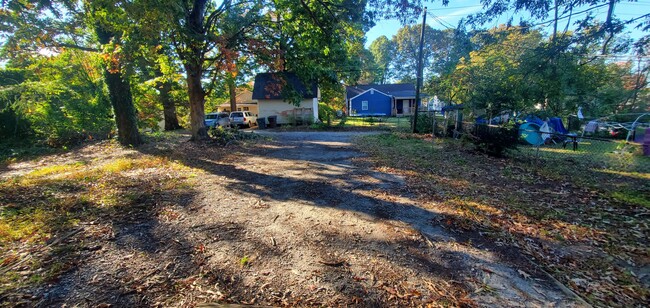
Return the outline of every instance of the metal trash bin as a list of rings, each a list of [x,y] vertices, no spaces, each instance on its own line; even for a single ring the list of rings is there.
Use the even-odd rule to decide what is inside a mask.
[[[266,124],[266,119],[264,118],[258,118],[257,120],[257,124],[259,129],[266,129],[267,125]]]
[[[268,122],[268,126],[271,128],[275,128],[277,125],[277,116],[269,116],[268,118],[267,116]]]

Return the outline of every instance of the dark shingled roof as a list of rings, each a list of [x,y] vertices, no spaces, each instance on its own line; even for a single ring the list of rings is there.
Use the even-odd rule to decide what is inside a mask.
[[[261,73],[256,75],[254,85],[252,97],[254,99],[285,99],[282,96],[283,89],[289,85],[291,85],[297,92],[301,94],[303,98],[316,98],[318,91],[316,82],[311,83],[309,88],[300,80],[298,76],[293,73],[280,72],[282,73]]]
[[[381,85],[377,84],[363,85],[352,86],[346,87],[347,94],[347,98],[349,99],[362,93],[372,88],[389,95],[397,97],[415,97],[415,85],[407,83],[405,84],[385,84]]]

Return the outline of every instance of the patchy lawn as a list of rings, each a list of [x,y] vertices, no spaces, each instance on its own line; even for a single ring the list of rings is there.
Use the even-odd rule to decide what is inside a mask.
[[[437,208],[444,214],[440,221],[443,226],[455,232],[486,238],[498,245],[516,247],[526,254],[530,262],[537,264],[587,301],[598,306],[630,307],[647,305],[650,293],[650,230],[649,226],[650,162],[647,157],[635,157],[633,162],[624,164],[625,168],[595,159],[582,159],[578,156],[551,160],[535,169],[525,157],[498,159],[474,153],[461,144],[453,141],[427,140],[409,135],[396,133],[360,138],[358,148],[371,155],[368,159],[380,170],[405,175],[409,186],[422,203]]]

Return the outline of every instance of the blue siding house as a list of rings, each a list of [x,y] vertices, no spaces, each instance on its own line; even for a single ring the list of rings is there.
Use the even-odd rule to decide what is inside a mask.
[[[370,90],[362,93],[353,98],[350,99],[350,110],[353,110],[355,115],[382,116],[386,116],[391,115],[392,98],[391,96],[371,88]]]
[[[346,87],[346,99],[348,115],[353,116],[395,116],[410,115],[414,111],[415,105],[415,88],[413,84],[392,84],[374,85],[362,85]]]

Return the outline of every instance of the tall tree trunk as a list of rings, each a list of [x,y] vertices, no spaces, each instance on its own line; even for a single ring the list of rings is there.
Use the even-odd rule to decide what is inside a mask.
[[[135,107],[133,103],[132,94],[130,88],[130,84],[125,80],[120,72],[107,69],[104,71],[105,81],[107,85],[111,102],[114,110],[116,123],[118,131],[118,139],[120,143],[124,145],[137,146],[143,143],[137,125],[137,117]]]
[[[136,112],[129,83],[123,76],[118,67],[112,67],[113,63],[107,63],[104,72],[104,77],[108,88],[110,100],[113,107],[118,133],[118,139],[120,143],[124,145],[137,146],[143,143],[138,129]],[[108,44],[115,35],[98,25],[95,30],[100,44]]]
[[[190,110],[190,123],[192,135],[191,140],[195,141],[208,139],[209,137],[204,123],[205,113],[204,109],[205,101],[205,92],[202,86],[201,80],[202,74],[202,68],[201,64],[186,64],[185,66],[187,74],[187,79]]]
[[[164,114],[165,130],[168,131],[182,129],[182,127],[179,123],[176,111],[175,103],[172,99],[170,94],[172,87],[171,82],[167,81],[162,83],[161,88],[159,88],[160,94],[160,99],[163,106]]]
[[[227,83],[229,92],[230,100],[230,106],[231,112],[237,111],[236,100],[236,89],[235,82],[234,78],[228,78],[228,82]]]
[[[203,28],[205,10],[208,0],[194,0],[192,8],[187,17],[186,29],[191,36],[194,36],[193,41],[188,47],[187,55],[184,63],[188,88],[190,111],[190,123],[192,135],[191,140],[196,141],[201,140],[205,140],[209,138],[204,121],[205,115],[204,107],[206,94],[202,86],[201,80],[203,76],[203,63],[205,58],[204,51],[204,42],[198,37],[204,38],[206,29]]]
[[[160,100],[163,106],[164,116],[165,130],[168,131],[182,129],[178,121],[175,103],[172,99],[170,93],[172,89],[172,83],[167,80],[155,83],[160,94],[159,95]],[[159,68],[155,70],[156,77],[162,77],[163,75]]]

